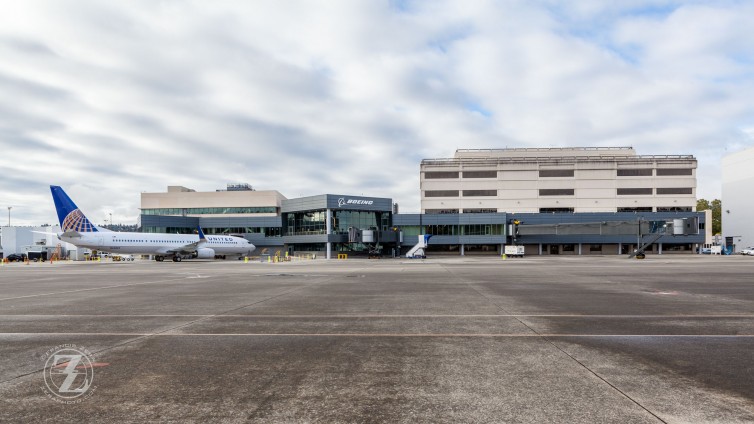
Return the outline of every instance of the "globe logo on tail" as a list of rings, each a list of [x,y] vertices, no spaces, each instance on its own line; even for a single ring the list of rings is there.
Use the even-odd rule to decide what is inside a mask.
[[[75,209],[68,214],[63,221],[62,226],[63,231],[90,232],[97,231],[95,227],[84,215],[79,209]]]

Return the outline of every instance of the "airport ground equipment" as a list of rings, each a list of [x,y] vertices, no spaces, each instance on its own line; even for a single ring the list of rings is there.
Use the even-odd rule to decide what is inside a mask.
[[[423,259],[426,258],[426,249],[428,242],[432,235],[427,234],[423,234],[418,236],[418,243],[407,252],[406,258],[419,258]]]
[[[508,257],[519,257],[523,258],[524,256],[524,246],[516,245],[506,245],[504,248],[504,254]]]

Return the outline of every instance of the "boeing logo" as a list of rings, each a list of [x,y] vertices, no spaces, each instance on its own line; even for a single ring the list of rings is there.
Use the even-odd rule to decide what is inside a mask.
[[[345,205],[373,205],[374,201],[372,200],[347,199],[343,198],[339,198],[338,201],[338,207],[342,207]]]

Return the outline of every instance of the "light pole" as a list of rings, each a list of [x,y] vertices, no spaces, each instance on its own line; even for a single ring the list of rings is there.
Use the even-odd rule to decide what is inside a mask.
[[[12,226],[11,225],[11,212],[12,206],[9,206],[7,207],[8,211],[8,227]]]
[[[112,231],[113,223],[112,216],[112,212],[109,213],[110,219],[110,227],[112,228],[110,228]]]

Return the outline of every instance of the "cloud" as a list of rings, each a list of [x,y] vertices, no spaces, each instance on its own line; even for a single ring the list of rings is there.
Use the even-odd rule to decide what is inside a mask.
[[[752,7],[744,2],[716,1],[524,2],[303,1],[279,2],[103,2],[80,0],[62,3],[53,1],[17,2],[7,6],[0,18],[0,167],[0,206],[13,205],[14,222],[37,224],[56,220],[46,185],[63,185],[95,221],[135,222],[141,191],[163,191],[167,185],[184,185],[200,190],[215,190],[230,182],[248,182],[258,188],[278,190],[288,197],[326,193],[349,193],[391,197],[407,212],[419,210],[419,163],[422,158],[451,157],[456,148],[580,146],[635,146],[640,154],[694,154],[700,159],[699,195],[719,198],[719,159],[725,153],[752,145],[753,88]]]

